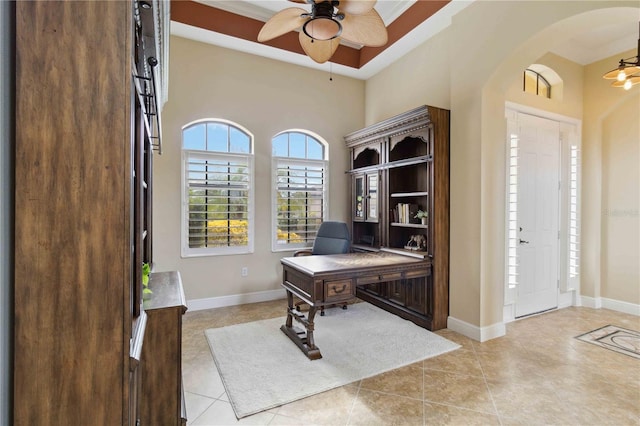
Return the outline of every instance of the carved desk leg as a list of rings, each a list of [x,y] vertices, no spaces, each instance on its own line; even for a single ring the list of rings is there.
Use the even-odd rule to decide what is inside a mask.
[[[287,312],[286,327],[288,328],[292,328],[293,324],[293,315],[291,312],[294,306],[293,299],[293,295],[291,291],[288,290],[286,291],[287,295],[288,308]]]
[[[321,357],[319,350],[315,345],[314,336],[313,338],[314,328],[314,318],[317,311],[317,307],[313,306],[309,309],[308,315],[308,319],[305,324],[307,333],[307,346],[309,351],[317,351],[318,355],[318,358],[322,358]],[[309,354],[307,355],[311,358]]]
[[[319,348],[315,345],[313,336],[314,326],[314,318],[318,307],[310,306],[308,318],[295,310],[293,302],[293,294],[287,289],[287,294],[288,306],[286,323],[281,326],[281,330],[295,343],[310,360],[314,360],[322,358]],[[292,325],[294,318],[305,326],[305,330],[298,329]]]

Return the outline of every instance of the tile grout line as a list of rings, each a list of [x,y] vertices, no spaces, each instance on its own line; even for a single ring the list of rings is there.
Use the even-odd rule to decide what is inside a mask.
[[[426,426],[426,417],[425,396],[425,361],[423,358],[422,363],[422,402],[423,422],[423,426]]]
[[[206,411],[211,408],[214,403],[218,401],[217,399],[213,399],[209,405],[196,417],[193,421],[187,420],[188,424],[194,424],[199,418],[203,416]],[[187,419],[188,417],[188,412],[187,414]]]
[[[360,391],[362,384],[362,380],[360,380],[358,384],[358,387],[350,409],[346,424],[347,425],[351,424],[351,419],[355,405],[359,396]]]
[[[482,374],[482,378],[490,398],[497,418],[500,426],[504,426],[502,420],[500,413],[497,408],[494,397],[488,384],[486,375],[481,361],[478,356],[475,345],[472,344],[473,353],[480,367]]]

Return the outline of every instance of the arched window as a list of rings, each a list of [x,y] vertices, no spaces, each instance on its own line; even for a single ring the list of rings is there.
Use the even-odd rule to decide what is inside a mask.
[[[542,97],[551,98],[551,86],[549,82],[539,73],[531,69],[527,69],[524,71],[523,82],[523,90],[526,92],[535,94]]]
[[[214,119],[194,122],[182,127],[182,151],[183,155],[182,168],[183,184],[182,255],[186,257],[208,255],[249,253],[253,251],[253,137],[247,130],[236,124],[224,120]]]
[[[532,64],[523,72],[523,91],[532,94],[550,99],[558,100],[562,100],[563,90],[563,81],[557,73],[552,69],[544,65],[538,64]]]
[[[327,212],[328,164],[327,144],[318,136],[306,131],[298,130],[281,132],[272,139],[273,179],[272,249],[275,251],[288,250],[311,246],[315,238],[317,231]]]

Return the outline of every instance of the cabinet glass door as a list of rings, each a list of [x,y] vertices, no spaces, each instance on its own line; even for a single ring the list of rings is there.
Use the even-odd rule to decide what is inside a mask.
[[[353,196],[354,204],[354,220],[364,220],[364,186],[365,182],[364,180],[364,176],[356,176],[354,179],[354,198]]]
[[[367,177],[367,221],[378,222],[378,178],[377,174],[369,174]]]

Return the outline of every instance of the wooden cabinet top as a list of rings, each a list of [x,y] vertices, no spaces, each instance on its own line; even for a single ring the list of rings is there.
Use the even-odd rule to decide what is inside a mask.
[[[158,272],[150,274],[149,287],[153,292],[149,299],[143,301],[143,307],[145,311],[170,308],[181,307],[183,314],[188,309],[179,271],[169,271],[167,272]]]
[[[438,108],[424,105],[414,109],[382,121],[346,135],[344,138],[348,148],[352,148],[358,145],[369,143],[373,141],[418,131],[427,127],[432,121],[432,116],[429,110],[438,111]]]

